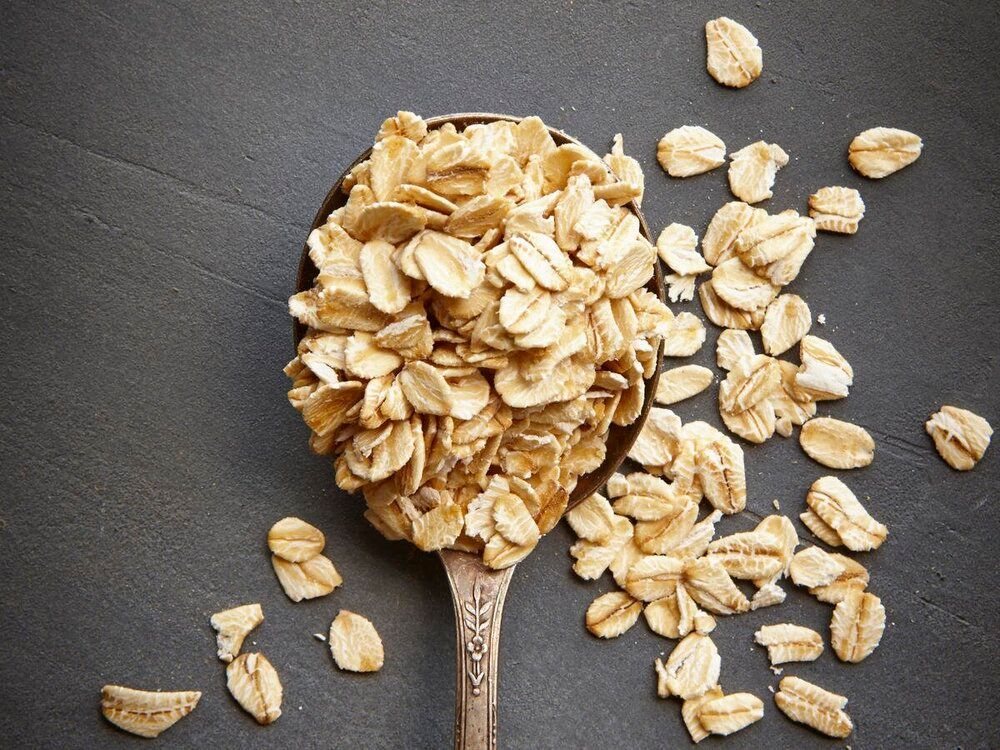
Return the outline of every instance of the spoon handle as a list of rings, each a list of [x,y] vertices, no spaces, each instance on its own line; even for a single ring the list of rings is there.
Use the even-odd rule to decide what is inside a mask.
[[[455,616],[456,638],[456,703],[455,750],[495,750],[497,745],[498,651],[503,603],[514,567],[494,571],[486,566],[478,555],[448,550],[439,553],[444,565],[452,594]]]

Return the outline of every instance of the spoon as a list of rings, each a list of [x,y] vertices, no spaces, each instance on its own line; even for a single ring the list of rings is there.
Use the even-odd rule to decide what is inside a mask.
[[[444,566],[452,595],[455,618],[456,642],[456,699],[455,750],[495,750],[497,745],[499,637],[503,605],[515,566],[496,571],[485,565],[480,555],[454,550],[440,550],[438,554]],[[598,468],[580,478],[570,497],[568,511],[602,487],[623,461],[642,428],[651,407],[659,375],[658,369],[645,383],[645,398],[639,417],[628,426],[612,425],[607,436],[606,458]],[[369,148],[355,160],[329,191],[313,222],[310,231],[323,225],[330,213],[346,203],[347,195],[341,188],[344,180],[353,168],[367,159],[372,152]],[[483,113],[463,113],[427,118],[428,129],[434,129],[451,122],[460,132],[468,125],[502,120],[517,122],[522,118],[506,115]],[[298,272],[297,291],[304,291],[312,287],[318,271],[310,259],[307,244],[303,249]],[[661,272],[658,265],[647,287],[662,299],[663,291]],[[557,145],[569,143],[584,145],[560,130],[549,127],[549,132]],[[627,206],[638,218],[642,235],[652,242],[648,227],[638,207],[632,201]],[[294,319],[293,334],[296,345],[306,333],[306,326]]]

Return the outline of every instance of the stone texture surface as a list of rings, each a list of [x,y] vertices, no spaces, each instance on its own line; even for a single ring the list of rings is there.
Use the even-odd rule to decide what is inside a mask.
[[[370,140],[382,118],[403,107],[429,114],[479,110],[536,114],[603,150],[618,130],[647,172],[646,215],[655,229],[677,220],[703,230],[715,207],[729,199],[724,170],[679,182],[655,165],[656,139],[678,124],[704,124],[724,139],[731,152],[763,136],[791,154],[767,208],[805,207],[808,193],[828,183],[859,187],[869,209],[856,238],[822,235],[793,287],[829,325],[817,328],[856,366],[851,398],[822,406],[820,413],[863,423],[877,439],[876,461],[846,480],[892,534],[877,553],[860,555],[890,615],[883,645],[861,665],[841,666],[831,655],[785,669],[849,697],[857,748],[998,746],[994,579],[1000,446],[973,473],[954,473],[938,458],[921,424],[943,401],[970,408],[998,425],[998,222],[996,9],[988,4],[756,3],[604,3],[394,4],[248,3],[225,10],[208,3],[13,2],[0,8],[2,110],[0,396],[0,734],[9,748],[132,747],[137,743],[101,720],[97,708],[102,683],[205,691],[199,708],[160,740],[171,747],[445,747],[451,742],[454,651],[448,593],[436,558],[381,539],[360,517],[360,501],[336,491],[328,463],[308,453],[303,425],[284,399],[291,326],[284,309],[309,221],[332,180]],[[500,740],[508,748],[687,746],[677,704],[656,699],[652,660],[672,646],[639,625],[614,643],[598,642],[582,628],[584,607],[611,582],[583,585],[569,571],[569,531],[560,526],[516,572],[505,613]],[[728,747],[828,747],[831,743],[779,715],[766,688],[778,682],[751,636],[761,624],[789,620],[827,633],[830,609],[794,591],[778,614],[769,609],[721,623],[713,636],[723,657],[723,688],[763,697],[766,719],[725,742]],[[229,699],[208,619],[216,609],[260,600],[267,619],[246,643],[267,653],[285,684],[285,715],[273,726],[261,729]],[[286,513],[299,515],[323,529],[345,584],[330,597],[293,606],[282,594],[266,558],[265,530]],[[823,472],[790,439],[747,449],[751,512],[798,514],[808,485]],[[704,69],[703,23],[724,12],[745,23],[762,40],[765,73],[745,91],[714,85]],[[882,181],[867,181],[850,171],[844,152],[854,134],[875,124],[906,128],[923,135],[926,152],[916,164]],[[387,664],[379,675],[341,674],[313,632],[324,632],[341,606],[370,616],[386,642]],[[677,406],[682,417],[718,421],[713,390]],[[713,328],[696,362],[711,366],[717,329]],[[747,516],[722,522],[721,534],[751,525]]]

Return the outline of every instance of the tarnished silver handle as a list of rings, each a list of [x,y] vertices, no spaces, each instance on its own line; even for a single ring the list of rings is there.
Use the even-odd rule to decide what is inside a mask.
[[[476,554],[444,550],[439,553],[446,571],[453,598],[456,632],[456,701],[455,750],[494,750],[497,746],[498,681],[498,652],[503,604],[514,566],[498,571],[488,568]]]

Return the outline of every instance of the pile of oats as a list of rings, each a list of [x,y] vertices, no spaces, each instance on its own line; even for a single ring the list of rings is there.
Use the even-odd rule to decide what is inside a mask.
[[[290,298],[290,312],[309,329],[286,372],[293,382],[288,397],[312,431],[312,450],[334,457],[337,485],[348,491],[361,490],[367,503],[366,518],[389,539],[408,539],[425,551],[449,548],[480,552],[489,566],[500,569],[522,560],[557,522],[579,477],[602,465],[609,426],[630,424],[638,417],[645,399],[644,380],[655,372],[661,338],[678,357],[693,353],[704,339],[704,327],[690,314],[676,316],[646,286],[654,272],[657,249],[641,235],[639,219],[627,206],[641,203],[645,183],[639,164],[624,153],[620,135],[604,159],[576,143],[557,146],[539,117],[472,125],[460,132],[450,123],[432,131],[413,113],[401,112],[383,124],[369,158],[353,170],[344,185],[349,199],[309,236],[310,257],[319,271],[313,288]]]

